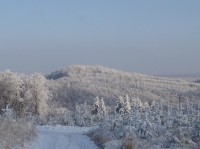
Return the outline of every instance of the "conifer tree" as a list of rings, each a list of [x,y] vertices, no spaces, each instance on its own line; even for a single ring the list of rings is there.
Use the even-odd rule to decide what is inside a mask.
[[[128,95],[126,95],[125,100],[125,104],[124,111],[127,115],[128,114],[131,112],[131,108],[130,99]]]
[[[100,108],[102,112],[102,114],[106,115],[107,113],[107,109],[105,105],[104,99],[102,97],[100,103]]]
[[[94,104],[92,109],[91,114],[94,115],[98,114],[100,106],[100,101],[98,95],[95,99],[95,104]]]
[[[124,112],[124,108],[123,110],[124,107],[124,104],[123,97],[121,96],[119,96],[117,101],[116,112],[116,113],[121,114],[125,113]]]

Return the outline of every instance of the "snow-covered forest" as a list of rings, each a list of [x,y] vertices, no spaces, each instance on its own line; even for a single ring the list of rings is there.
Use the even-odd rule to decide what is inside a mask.
[[[17,148],[28,148],[28,144],[34,140],[37,136],[36,131],[36,125],[56,125],[86,127],[92,127],[96,128],[86,134],[100,147],[105,148],[172,148],[198,148],[200,144],[200,84],[196,81],[187,81],[179,79],[173,79],[142,75],[142,74],[124,72],[99,66],[69,66],[69,67],[61,69],[45,76],[38,73],[31,75],[20,74],[9,71],[0,72],[0,111],[1,115],[0,134],[0,147],[6,149]]]

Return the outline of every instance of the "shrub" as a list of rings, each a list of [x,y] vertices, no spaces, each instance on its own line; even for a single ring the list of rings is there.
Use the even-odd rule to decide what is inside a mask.
[[[16,111],[15,111],[7,105],[5,109],[2,109],[2,115],[0,115],[0,148],[5,149],[20,149],[27,148],[27,146],[34,138],[36,136],[35,125],[34,126],[31,120],[28,121],[28,117],[23,119],[21,118],[16,118]]]
[[[125,138],[122,142],[122,144],[121,149],[136,149],[136,143],[133,138]]]
[[[101,148],[103,148],[103,144],[111,140],[112,139],[108,137],[100,134],[96,134],[95,132],[92,132],[87,135],[90,137],[90,138],[95,144]]]
[[[21,119],[16,120],[9,118],[10,119],[1,118],[0,121],[0,148],[8,149],[17,148],[15,149],[20,148],[20,149],[25,148],[25,145],[31,141],[33,140],[36,135],[35,130],[35,128],[32,123],[28,123]]]

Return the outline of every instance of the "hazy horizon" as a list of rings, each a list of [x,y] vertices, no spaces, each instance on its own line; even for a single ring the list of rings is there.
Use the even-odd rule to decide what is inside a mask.
[[[12,1],[0,1],[0,71],[11,69],[12,71],[26,73],[41,72],[46,74],[66,66],[79,64],[84,65],[98,65],[130,72],[135,72],[154,75],[200,74],[199,63],[200,65],[200,8],[200,1],[196,0],[191,1],[185,0],[175,0],[161,1],[157,0],[149,1],[130,1],[132,0],[122,1],[118,0],[112,1],[94,1],[90,0],[82,1],[55,1],[51,0],[45,1],[41,1],[37,0],[33,1]]]

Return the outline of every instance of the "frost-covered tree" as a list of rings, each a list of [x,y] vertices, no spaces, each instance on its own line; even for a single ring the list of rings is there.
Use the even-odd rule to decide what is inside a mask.
[[[116,113],[120,114],[124,113],[124,101],[122,96],[119,96],[117,101],[116,112]]]
[[[42,75],[37,73],[37,74],[32,75],[30,79],[30,90],[32,97],[31,96],[33,103],[34,101],[34,112],[36,115],[45,116],[46,116],[48,111],[47,112],[48,108],[47,101],[49,98],[49,90],[48,90],[45,77]]]
[[[100,107],[102,114],[106,115],[107,113],[107,107],[106,106],[103,98],[101,98],[100,105]]]
[[[6,108],[7,105],[14,109],[18,116],[21,116],[22,114],[24,103],[24,99],[22,97],[22,93],[24,89],[24,85],[22,80],[19,75],[16,74],[11,72],[12,71],[5,71],[0,74],[0,108]]]
[[[155,100],[153,100],[150,107],[153,109],[155,109],[156,105]]]
[[[95,98],[95,102],[92,109],[91,114],[94,115],[98,114],[98,113],[100,109],[100,103],[101,105],[100,100],[98,96]]]
[[[148,102],[147,101],[145,102],[144,103],[143,105],[145,109],[148,109],[150,107]]]
[[[75,121],[75,124],[79,126],[91,126],[92,121],[92,117],[91,112],[87,109],[91,109],[91,105],[90,107],[85,101],[84,104],[83,104],[78,105],[77,103],[75,110],[75,116],[74,114],[75,118],[74,117]]]
[[[91,119],[91,124],[93,123],[97,123],[104,120],[107,116],[108,112],[107,114],[107,108],[102,97],[100,100],[98,96],[95,98],[95,102],[93,106],[90,114],[92,115],[90,115]]]
[[[137,97],[135,103],[136,101],[136,108],[141,110],[145,107],[143,107],[143,104],[140,99],[140,98]]]
[[[125,99],[125,103],[124,112],[126,113],[130,113],[131,112],[131,108],[130,99],[128,95],[126,95]]]

